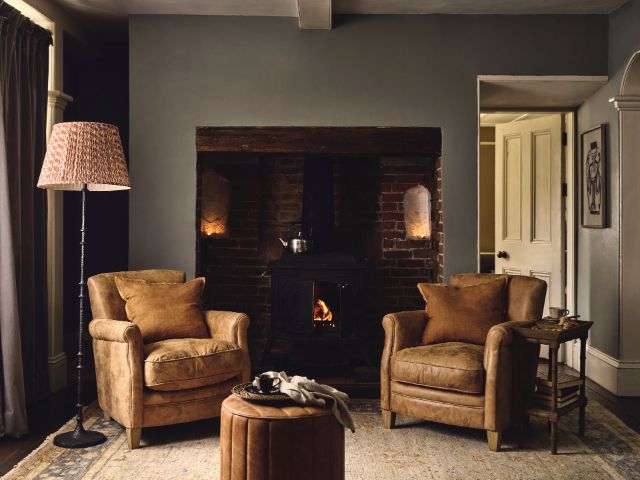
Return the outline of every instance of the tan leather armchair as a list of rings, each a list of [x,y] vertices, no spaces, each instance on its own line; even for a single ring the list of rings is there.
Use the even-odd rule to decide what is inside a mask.
[[[514,348],[514,335],[512,327],[530,324],[542,318],[547,282],[528,276],[508,276],[507,295],[507,321],[496,325],[490,329],[484,346],[453,342],[421,346],[421,337],[428,319],[425,310],[394,313],[385,316],[382,323],[385,333],[385,342],[381,364],[381,404],[384,426],[393,429],[396,413],[418,418],[447,424],[486,430],[490,450],[499,451],[502,433],[514,420],[522,421],[522,406],[525,393],[533,389],[539,353],[539,345],[521,344]],[[490,274],[461,274],[451,276],[451,285],[467,287],[505,276]]]
[[[215,311],[204,312],[211,339],[170,339],[144,345],[138,325],[127,320],[124,302],[118,292],[114,278],[118,276],[157,282],[185,282],[185,273],[171,270],[146,270],[140,271],[105,273],[91,277],[88,282],[93,318],[89,325],[89,331],[93,339],[99,405],[105,413],[105,418],[113,418],[126,428],[129,449],[138,448],[142,428],[180,423],[220,416],[221,403],[229,394],[234,385],[248,381],[250,373],[250,361],[246,334],[250,319],[243,313]]]

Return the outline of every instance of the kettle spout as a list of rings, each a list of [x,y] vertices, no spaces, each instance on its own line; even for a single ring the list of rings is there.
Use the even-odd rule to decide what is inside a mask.
[[[289,243],[281,238],[277,239],[280,241],[284,248],[287,248],[288,244]]]

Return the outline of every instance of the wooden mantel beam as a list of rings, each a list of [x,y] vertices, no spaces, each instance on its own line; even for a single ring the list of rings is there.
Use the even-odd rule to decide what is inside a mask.
[[[295,154],[336,155],[374,155],[381,156],[426,155],[434,157],[440,157],[442,137],[440,129],[431,127],[198,127],[196,133],[196,152],[222,153]]]
[[[297,0],[298,9],[299,27],[302,29],[332,29],[332,0]]]

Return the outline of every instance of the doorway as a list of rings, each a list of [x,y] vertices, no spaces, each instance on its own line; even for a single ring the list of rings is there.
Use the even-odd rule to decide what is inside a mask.
[[[567,204],[569,167],[572,163],[573,152],[567,139],[573,136],[573,112],[480,112],[479,179],[479,240],[480,244],[479,267],[482,273],[503,273],[534,276],[547,282],[548,288],[544,311],[546,316],[549,306],[566,307],[567,247],[567,219],[571,217],[566,208]]]
[[[519,218],[520,236],[539,248],[544,243],[553,244],[552,262],[550,273],[561,279],[549,288],[545,313],[549,305],[566,307],[572,314],[576,312],[576,244],[578,192],[577,184],[576,139],[578,128],[575,119],[576,109],[608,81],[607,76],[536,76],[480,75],[478,79],[478,196],[478,271],[509,271],[509,266],[496,256],[499,251],[508,256],[513,252],[513,244],[496,250],[496,228],[501,227],[499,239],[504,240],[505,213],[510,213],[512,222],[507,217],[506,223],[511,229],[506,236],[514,236]],[[501,226],[496,223],[496,174],[505,174],[496,170],[496,133],[499,125],[508,125],[512,128],[526,127],[526,122],[535,122],[553,115],[559,115],[562,128],[566,134],[561,136],[561,170],[552,177],[550,169],[547,175],[544,169],[532,170],[531,153],[520,166],[524,166],[528,181],[520,184],[523,202],[514,209],[505,211],[503,203],[501,210]],[[531,215],[531,204],[541,211],[557,202],[558,189],[561,195],[560,205],[550,217],[551,227],[547,231],[540,222],[545,216]],[[568,342],[560,352],[559,359],[574,367],[578,365],[579,345]],[[557,142],[557,135],[539,135],[534,137],[534,147],[527,147],[528,151],[552,146],[544,142]],[[518,133],[501,126],[503,134],[500,143],[504,158],[505,132],[511,140],[507,146],[514,151],[518,143],[513,137]],[[538,197],[532,196],[531,178],[546,180],[537,186],[548,185],[548,189],[537,190]],[[560,247],[546,233],[553,233],[553,221],[556,229],[560,228]],[[521,269],[521,273],[541,276],[537,268]],[[537,157],[537,163],[550,165],[551,157]],[[547,192],[550,196],[548,205],[541,201],[540,194]],[[537,129],[533,128],[523,135],[530,145],[531,135]],[[508,242],[517,243],[516,239],[510,238]],[[514,176],[519,172],[511,170],[510,174]],[[526,212],[522,210],[526,204],[529,208]]]

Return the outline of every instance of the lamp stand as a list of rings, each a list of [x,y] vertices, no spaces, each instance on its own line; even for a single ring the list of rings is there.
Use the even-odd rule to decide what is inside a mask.
[[[94,446],[102,443],[107,440],[105,435],[97,431],[85,430],[83,424],[82,381],[83,359],[84,315],[85,281],[84,267],[85,259],[85,225],[87,185],[85,183],[82,189],[82,209],[81,228],[80,255],[79,310],[79,344],[77,358],[77,384],[76,425],[74,430],[57,435],[53,441],[54,445],[65,448],[82,448]]]

